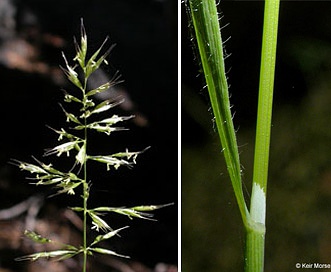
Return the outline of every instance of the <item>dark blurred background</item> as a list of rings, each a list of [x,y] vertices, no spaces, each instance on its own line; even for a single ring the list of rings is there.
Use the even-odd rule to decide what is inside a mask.
[[[272,129],[270,167],[267,202],[267,225],[265,271],[296,271],[295,264],[303,262],[330,263],[331,249],[331,127],[331,22],[330,17],[331,1],[281,1]],[[194,54],[197,50],[192,41],[184,5],[182,11],[182,253],[183,271],[197,272],[202,271],[243,271],[245,237],[239,213],[221,152],[219,141],[212,123],[212,116],[207,92],[197,59]],[[226,59],[235,124],[242,164],[245,196],[249,202],[252,172],[259,73],[264,1],[220,1],[219,8],[222,26],[228,24],[222,31],[225,48],[230,57]]]
[[[14,262],[13,258],[32,252],[36,249],[21,237],[27,223],[32,222],[35,229],[43,234],[58,235],[58,240],[80,244],[79,218],[68,214],[66,207],[80,204],[80,192],[74,197],[62,196],[47,198],[53,191],[49,188],[42,188],[29,185],[23,173],[8,163],[11,158],[32,162],[32,155],[41,160],[61,166],[60,159],[42,157],[44,149],[57,145],[57,137],[46,125],[59,129],[66,126],[63,113],[58,104],[64,95],[61,89],[72,90],[58,66],[64,64],[60,51],[65,52],[70,63],[74,55],[73,36],[80,37],[80,19],[84,19],[91,53],[99,47],[107,35],[111,36],[108,45],[117,44],[108,58],[109,65],[104,67],[92,80],[92,84],[104,83],[111,78],[115,71],[119,70],[125,82],[116,87],[109,95],[122,96],[127,100],[115,113],[125,115],[135,114],[136,118],[125,125],[131,130],[115,133],[111,137],[95,135],[93,152],[107,154],[125,150],[138,151],[150,146],[151,148],[139,157],[134,168],[106,172],[105,165],[90,165],[92,185],[90,204],[94,206],[125,206],[176,203],[174,205],[155,212],[156,222],[132,220],[118,216],[109,216],[105,218],[113,228],[131,225],[129,229],[107,246],[122,254],[131,255],[131,260],[127,262],[112,258],[94,258],[94,271],[130,271],[126,264],[135,271],[169,271],[156,269],[166,268],[177,263],[177,192],[178,185],[177,162],[177,29],[177,0],[145,0],[141,1],[125,0],[97,1],[73,0],[42,1],[38,0],[0,0],[0,69],[1,87],[0,186],[0,271],[45,271],[44,262],[39,262],[38,266]],[[76,271],[77,263],[68,261],[59,266],[47,266],[47,271]],[[106,97],[97,97],[101,101]]]

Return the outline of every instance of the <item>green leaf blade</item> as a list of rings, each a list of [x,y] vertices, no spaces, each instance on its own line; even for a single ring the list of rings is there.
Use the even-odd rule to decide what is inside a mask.
[[[200,0],[188,0],[190,8],[190,13],[194,28],[206,82],[218,132],[223,152],[234,191],[244,224],[247,225],[249,214],[243,194],[239,154],[234,127],[233,123],[229,98],[228,87],[225,69],[222,41],[219,25],[218,14],[215,1],[211,0],[202,1]]]

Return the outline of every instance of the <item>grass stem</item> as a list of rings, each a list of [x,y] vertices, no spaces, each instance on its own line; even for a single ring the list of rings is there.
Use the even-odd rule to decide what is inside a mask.
[[[246,250],[246,272],[259,272],[264,270],[264,255],[266,207],[266,199],[269,159],[272,110],[276,53],[278,25],[279,9],[280,0],[266,0],[265,5],[263,31],[261,61],[258,108],[255,145],[254,162],[253,181],[251,201],[250,212],[252,222],[252,226],[261,226],[247,231]],[[263,229],[263,232],[259,231],[260,227]]]
[[[85,155],[83,169],[84,173],[83,182],[83,206],[84,210],[83,221],[83,246],[84,250],[83,257],[83,272],[87,272],[87,259],[88,255],[87,246],[87,215],[88,209],[87,205],[89,194],[89,186],[87,180],[87,133],[87,119],[85,114],[84,117],[84,144],[82,148],[85,148],[84,157]],[[83,92],[85,97],[86,91],[87,82],[87,78],[85,75],[84,87]],[[86,104],[84,104],[82,108],[86,109]]]
[[[269,156],[274,77],[277,39],[279,6],[280,0],[265,0],[261,63],[258,108],[253,180],[250,212],[248,212],[242,188],[240,162],[238,148],[232,119],[224,61],[222,41],[216,4],[215,0],[187,0],[189,4],[189,15],[193,24],[203,70],[209,93],[211,104],[227,167],[247,235],[246,245],[245,272],[256,272],[263,271],[264,265],[264,247],[266,208],[266,196]]]
[[[268,170],[271,123],[274,80],[275,66],[276,53],[279,6],[279,0],[265,0],[264,25],[262,45],[259,92],[258,112],[257,117],[256,136],[254,162],[254,172],[253,181],[258,184],[266,193]]]

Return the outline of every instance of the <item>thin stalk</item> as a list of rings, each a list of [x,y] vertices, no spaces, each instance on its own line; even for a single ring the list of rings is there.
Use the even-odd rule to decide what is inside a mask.
[[[87,210],[88,212],[87,203],[89,195],[89,186],[87,180],[87,128],[87,119],[84,114],[84,144],[82,148],[86,148],[85,149],[84,155],[85,154],[83,169],[84,173],[83,192],[83,206],[84,210],[83,227],[83,245],[84,249],[83,258],[83,272],[87,272],[87,259],[88,255],[87,246]],[[87,79],[85,76],[84,83],[83,96],[85,97],[87,83]],[[86,105],[84,105],[83,108],[86,109]]]
[[[251,227],[247,230],[246,251],[246,272],[256,272],[263,271],[264,267],[265,230],[266,206],[266,199],[269,159],[272,110],[275,66],[278,27],[279,7],[280,0],[266,0],[265,4],[261,60],[260,74],[259,95],[257,121],[254,162],[252,193],[250,211]]]
[[[88,189],[89,191],[87,180],[87,161],[85,158],[84,165],[84,174],[83,193],[83,205],[84,209],[83,228],[83,241],[84,253],[83,268],[83,272],[86,272],[87,262],[87,254],[88,256],[87,247],[87,210],[88,192],[89,194]],[[85,126],[85,147],[86,149],[87,135],[87,129]],[[85,124],[86,126],[86,122],[85,120]]]
[[[247,225],[248,217],[248,210],[244,199],[242,187],[240,162],[238,148],[236,140],[235,131],[232,120],[228,90],[228,86],[226,77],[223,52],[222,42],[219,25],[217,10],[215,0],[189,0],[190,14],[193,24],[200,54],[201,61],[207,85],[214,116],[223,152],[234,191],[244,225]]]
[[[254,162],[254,170],[253,181],[256,183],[266,192],[267,184],[269,157],[270,136],[271,126],[274,80],[276,54],[279,7],[279,0],[265,0],[264,25],[262,45],[260,76],[258,110],[257,119],[256,136]]]

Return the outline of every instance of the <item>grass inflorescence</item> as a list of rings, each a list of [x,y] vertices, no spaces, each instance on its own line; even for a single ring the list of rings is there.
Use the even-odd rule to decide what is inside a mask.
[[[128,226],[113,230],[103,217],[107,213],[115,213],[124,215],[131,219],[136,218],[152,220],[153,215],[149,212],[170,205],[140,205],[132,207],[92,207],[88,201],[92,184],[88,172],[87,164],[92,161],[104,164],[108,171],[115,170],[122,166],[131,167],[135,164],[138,156],[149,148],[148,147],[141,151],[131,151],[127,150],[107,155],[90,154],[88,146],[93,144],[89,136],[90,130],[109,135],[126,129],[117,125],[133,118],[133,115],[121,116],[114,114],[103,119],[101,113],[106,113],[124,101],[118,101],[106,100],[98,103],[93,96],[104,91],[121,82],[118,72],[114,75],[112,79],[93,89],[88,89],[88,81],[90,77],[103,63],[107,63],[107,58],[114,46],[105,49],[108,37],[102,44],[89,58],[86,32],[82,21],[80,42],[74,39],[76,54],[73,60],[74,64],[70,65],[64,53],[62,53],[65,65],[62,69],[65,75],[75,88],[71,91],[64,91],[64,105],[60,104],[67,122],[69,124],[68,128],[50,129],[58,135],[59,144],[46,150],[45,156],[57,155],[57,157],[66,156],[72,158],[72,162],[67,171],[60,170],[52,164],[43,162],[35,157],[32,163],[12,159],[12,163],[18,166],[23,171],[29,172],[32,176],[30,180],[34,185],[52,186],[56,191],[55,195],[64,193],[70,197],[80,195],[82,199],[82,205],[78,207],[70,207],[72,211],[83,214],[83,231],[82,238],[83,244],[79,246],[58,243],[50,239],[43,237],[31,230],[25,230],[25,236],[35,242],[41,244],[53,243],[59,248],[55,250],[39,252],[17,258],[20,261],[26,260],[35,261],[42,258],[59,260],[64,260],[79,255],[83,255],[82,271],[87,271],[88,256],[98,253],[128,258],[127,256],[99,246],[100,242],[116,236]],[[89,227],[100,234],[91,241],[87,235]],[[77,104],[71,108],[79,109],[75,112],[68,109],[73,104]]]

